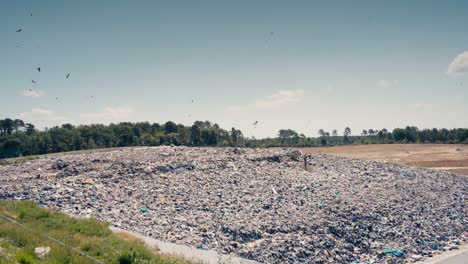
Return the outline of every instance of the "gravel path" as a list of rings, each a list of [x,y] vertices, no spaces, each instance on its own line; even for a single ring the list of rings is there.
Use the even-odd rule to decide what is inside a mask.
[[[467,205],[468,177],[452,173],[385,163],[348,159],[325,155],[312,155],[309,159],[308,171],[304,170],[302,155],[294,151],[217,148],[157,147],[114,150],[107,152],[56,155],[16,165],[0,166],[0,198],[13,199],[32,199],[45,206],[56,208],[69,214],[82,217],[95,217],[106,220],[118,227],[161,240],[226,253],[233,253],[241,257],[267,263],[321,263],[325,262],[346,263],[401,263],[425,259],[438,251],[455,249],[467,239]]]
[[[215,251],[211,250],[204,250],[198,249],[184,245],[175,244],[175,243],[166,242],[144,236],[115,227],[111,227],[112,232],[117,233],[129,233],[134,236],[142,240],[148,247],[158,249],[158,252],[175,256],[179,256],[192,261],[196,263],[211,264],[217,264],[221,263],[228,264],[259,264],[256,261],[243,259],[231,254],[232,255],[219,254]]]

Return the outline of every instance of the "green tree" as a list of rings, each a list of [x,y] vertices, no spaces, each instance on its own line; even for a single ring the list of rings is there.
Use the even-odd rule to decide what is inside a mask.
[[[13,127],[13,128],[16,134],[19,130],[25,127],[25,123],[22,121],[24,120],[16,119],[12,122],[14,122]]]
[[[26,134],[31,135],[36,132],[35,126],[34,125],[30,123],[26,123],[25,126],[26,130]]]
[[[200,146],[202,142],[201,139],[201,130],[199,126],[195,124],[193,124],[191,128],[191,134],[190,136],[191,144],[195,146]]]
[[[348,127],[347,126],[344,130],[343,135],[343,139],[344,143],[347,143],[345,144],[349,143],[349,137],[351,134],[351,129]]]
[[[278,135],[281,139],[283,143],[287,141],[290,146],[295,141],[297,142],[299,138],[299,136],[297,132],[291,129],[282,129],[278,131]]]
[[[333,137],[337,137],[338,135],[338,131],[335,129],[332,130],[332,135]]]
[[[174,122],[170,121],[167,121],[164,125],[164,130],[166,134],[175,133],[177,133],[177,126]]]
[[[0,129],[1,127],[2,134],[8,134],[10,135],[14,129],[14,124],[15,124],[13,120],[9,118],[7,118],[2,120],[1,119],[0,125]]]
[[[241,131],[236,129],[233,127],[231,130],[231,134],[232,146],[236,147],[236,149],[239,145],[242,137],[242,133]]]
[[[325,133],[324,129],[320,129],[319,128],[318,133],[320,136],[321,137],[325,137]]]

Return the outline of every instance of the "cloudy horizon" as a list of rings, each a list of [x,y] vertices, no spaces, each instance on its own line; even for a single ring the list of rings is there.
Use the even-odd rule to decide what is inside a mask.
[[[319,129],[342,131],[348,125],[356,135],[363,129],[393,128],[414,125],[420,128],[447,128],[468,127],[468,14],[468,4],[457,1],[423,1],[380,3],[365,1],[346,3],[338,1],[316,2],[240,1],[225,3],[206,1],[191,3],[144,1],[136,5],[126,1],[84,1],[69,3],[24,0],[0,3],[0,33],[4,41],[0,42],[0,87],[3,101],[0,107],[0,118],[19,118],[43,128],[65,123],[80,124],[145,121],[162,123],[169,120],[189,126],[196,120],[208,120],[227,129],[237,127],[248,137],[274,137],[279,129],[290,128],[309,136],[316,136]]]

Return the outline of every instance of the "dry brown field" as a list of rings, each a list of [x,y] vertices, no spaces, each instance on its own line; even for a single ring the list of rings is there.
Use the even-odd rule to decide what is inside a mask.
[[[324,153],[339,156],[360,159],[373,160],[403,164],[413,166],[427,167],[433,169],[444,170],[468,175],[468,145],[425,144],[375,144],[373,145],[351,145],[345,146],[323,147],[301,148],[301,151],[308,153]]]

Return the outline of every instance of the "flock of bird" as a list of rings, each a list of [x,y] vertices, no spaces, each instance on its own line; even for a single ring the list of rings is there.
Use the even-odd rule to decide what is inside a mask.
[[[67,73],[65,76],[66,80],[67,79],[70,77],[70,73]],[[41,67],[38,67],[37,70],[39,72],[41,72]],[[34,80],[32,80],[32,84],[33,83],[37,85],[37,82]]]
[[[23,31],[23,28],[20,28],[16,30],[16,33],[19,33]],[[41,67],[39,66],[35,69],[40,73],[41,73]],[[70,75],[70,73],[67,73],[65,76],[66,79],[69,79]],[[32,83],[36,85],[38,85],[38,84],[34,79],[30,81],[32,82]],[[28,89],[29,92],[31,92],[34,90],[32,89]],[[31,18],[33,15],[31,12],[30,14]],[[60,98],[56,97],[56,101],[57,100]]]
[[[259,122],[260,121],[256,121],[253,123],[253,127],[256,129]],[[18,28],[16,31],[16,33],[19,33],[23,31],[23,28]],[[39,66],[35,69],[40,73],[41,73],[41,67]],[[69,79],[70,75],[70,73],[67,73],[65,76],[66,79]],[[38,85],[36,81],[34,79],[30,81],[36,85]],[[270,36],[273,36],[274,34],[274,32],[270,32]],[[33,92],[33,89],[26,89],[30,92]],[[33,15],[31,12],[30,14],[31,18]],[[90,96],[89,98],[94,98],[94,96]],[[58,97],[54,98],[57,100],[60,98]],[[194,103],[194,99],[192,99],[191,102]],[[193,115],[189,114],[188,117],[190,117]]]

